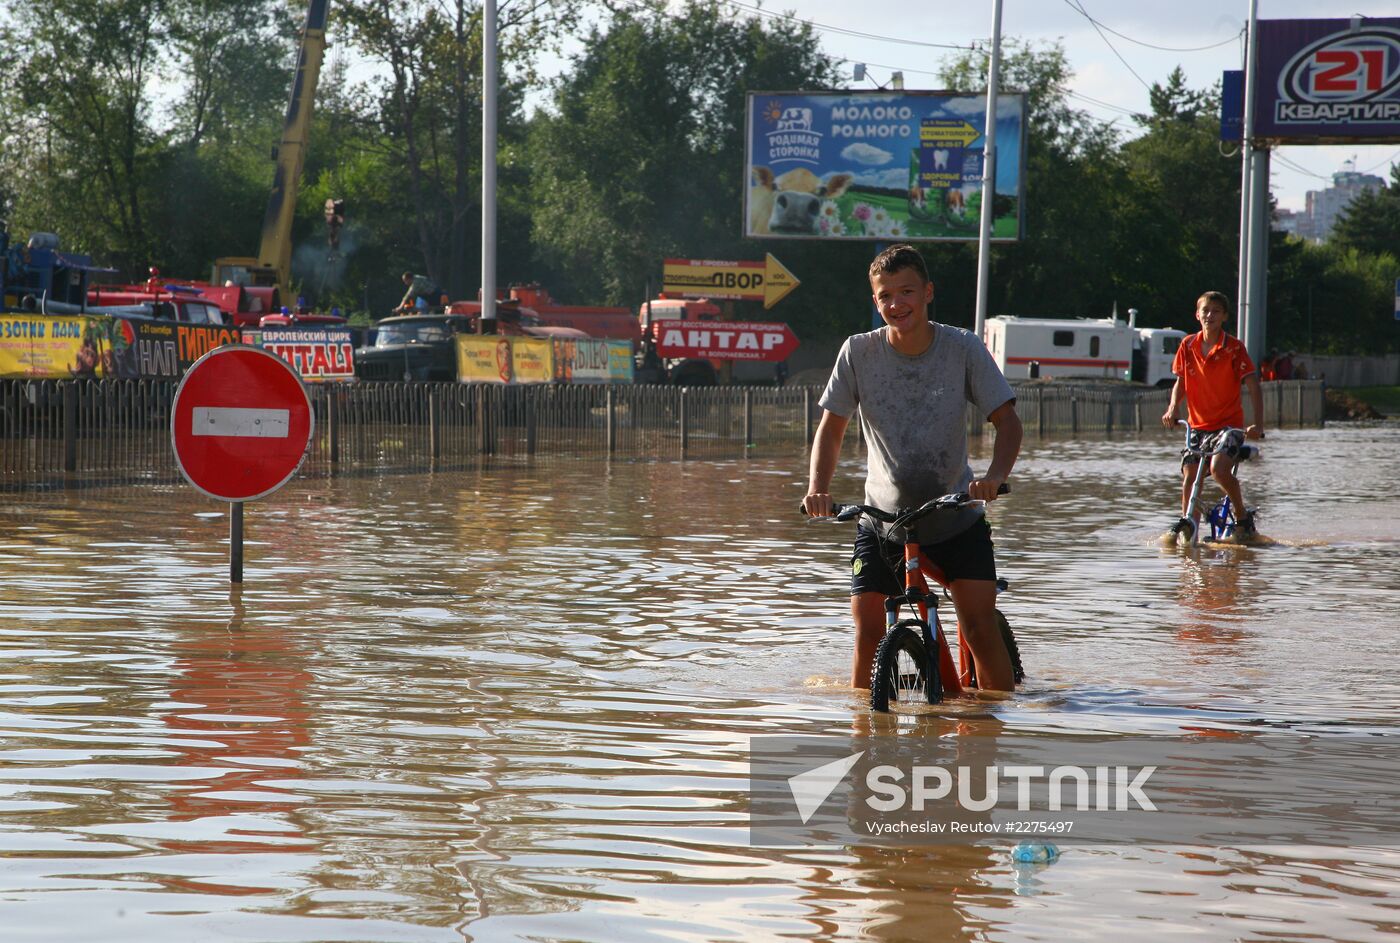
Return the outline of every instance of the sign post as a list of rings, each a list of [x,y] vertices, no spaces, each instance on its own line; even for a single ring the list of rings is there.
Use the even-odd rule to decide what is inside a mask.
[[[308,393],[296,371],[284,360],[260,348],[232,344],[211,350],[192,365],[177,387],[172,408],[171,433],[177,465],[185,480],[211,498],[230,502],[230,583],[242,583],[243,503],[272,494],[290,480],[305,459],[314,429],[314,418]]]
[[[765,310],[771,308],[800,284],[799,280],[771,254],[766,254],[764,262],[684,259],[665,259],[663,267],[663,292],[688,297],[763,301]]]

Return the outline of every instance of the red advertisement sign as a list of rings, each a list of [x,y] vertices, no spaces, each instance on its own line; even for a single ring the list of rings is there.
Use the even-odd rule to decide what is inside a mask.
[[[701,358],[719,360],[744,360],[777,362],[786,360],[800,343],[787,324],[760,322],[707,322],[663,320],[653,324],[658,355],[664,358]]]

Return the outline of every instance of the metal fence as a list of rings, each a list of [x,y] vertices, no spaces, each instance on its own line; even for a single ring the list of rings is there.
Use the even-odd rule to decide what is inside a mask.
[[[466,467],[487,458],[522,459],[537,455],[666,459],[719,458],[800,451],[811,441],[819,413],[817,387],[506,386],[479,384],[386,382],[311,386],[316,429],[302,475],[315,477],[358,472],[391,472]],[[170,413],[175,381],[125,380],[22,381],[0,380],[0,486],[7,488],[59,488],[91,483],[179,482],[171,444]],[[1026,382],[1017,387],[1017,411],[1028,434],[1109,433],[1155,428],[1168,402],[1168,391]],[[1321,382],[1291,381],[1263,385],[1266,424],[1320,424],[1323,418]],[[987,423],[970,412],[968,432],[981,435]]]
[[[1123,386],[1077,386],[1061,382],[1045,383],[1024,382],[1016,386],[1018,415],[1028,434],[1092,432],[1106,434],[1124,431],[1139,431],[1157,426],[1170,401],[1170,390]],[[1320,380],[1266,382],[1262,384],[1263,426],[1322,426],[1325,417],[1324,385]],[[1249,395],[1244,395],[1246,423],[1256,423]]]

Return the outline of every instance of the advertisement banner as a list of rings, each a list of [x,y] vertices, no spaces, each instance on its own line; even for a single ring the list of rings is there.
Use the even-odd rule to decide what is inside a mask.
[[[0,315],[0,378],[60,379],[81,375],[94,376],[100,367],[100,357],[95,346],[88,348],[89,334],[85,328],[90,319],[79,316],[10,315]]]
[[[777,362],[785,361],[800,343],[787,324],[779,322],[694,322],[675,320],[662,320],[654,323],[657,355],[664,358],[702,358],[720,360],[743,360]]]
[[[1254,117],[1255,137],[1295,143],[1400,143],[1400,19],[1358,18],[1354,21],[1341,19],[1265,20],[1258,21],[1258,51]]]
[[[506,337],[459,334],[456,337],[457,367],[458,381],[470,383],[476,382],[509,383],[512,379],[512,351],[510,339]]]
[[[609,381],[613,383],[625,383],[629,384],[635,382],[635,362],[631,343],[627,341],[607,340]]]
[[[309,382],[348,381],[354,379],[352,338],[349,329],[326,328],[316,329],[292,328],[265,328],[259,331],[244,331],[245,342],[275,354],[293,366],[304,380]]]
[[[242,341],[237,328],[182,324],[164,320],[103,315],[6,315],[0,315],[0,378],[63,379],[71,378],[178,379],[193,362],[212,348]]]
[[[514,382],[523,384],[530,383],[548,383],[554,378],[553,359],[553,342],[550,338],[510,337],[512,371]]]
[[[553,339],[554,378],[557,382],[578,383],[608,383],[610,378],[608,341],[600,339],[570,339]]]
[[[195,361],[211,350],[224,345],[242,343],[241,331],[235,327],[220,327],[186,324],[176,324],[176,340],[182,373]]]
[[[138,330],[131,321],[107,316],[0,315],[0,378],[60,379],[77,378],[132,378],[140,376],[137,355]]]
[[[130,372],[121,372],[123,377],[179,378],[192,361],[180,362],[175,323],[170,322],[142,321],[121,319],[121,323],[129,328],[136,338],[131,350],[133,363]]]
[[[879,92],[801,93],[750,92],[747,103],[745,236],[756,238],[808,238],[898,241],[957,241],[978,239],[984,155],[986,95],[954,92]],[[1024,96],[1015,92],[998,95],[992,240],[1015,241],[1023,232]]]

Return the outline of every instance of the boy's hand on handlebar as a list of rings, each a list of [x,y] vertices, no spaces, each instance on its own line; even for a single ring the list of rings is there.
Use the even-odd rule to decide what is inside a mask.
[[[1247,439],[1254,440],[1265,439],[1265,434],[1263,428],[1257,424],[1251,424],[1245,428],[1245,435]]]
[[[1004,483],[1004,479],[987,477],[973,479],[968,488],[968,494],[972,499],[990,502],[995,500],[1001,487]]]
[[[832,508],[833,502],[829,493],[810,493],[803,498],[803,509],[808,516],[819,517],[827,517],[832,515]]]
[[[1177,410],[1169,410],[1162,415],[1161,419],[1163,426],[1171,430],[1177,423]]]

